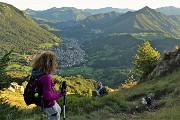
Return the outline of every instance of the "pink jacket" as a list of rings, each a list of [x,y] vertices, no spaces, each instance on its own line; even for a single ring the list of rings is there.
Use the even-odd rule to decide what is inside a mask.
[[[64,95],[60,92],[56,93],[55,94],[53,89],[54,83],[54,82],[51,76],[49,75],[51,74],[46,74],[41,77],[40,78],[38,82],[40,90],[42,90],[44,101],[44,108],[48,108],[54,106],[55,104],[55,100],[63,96]]]

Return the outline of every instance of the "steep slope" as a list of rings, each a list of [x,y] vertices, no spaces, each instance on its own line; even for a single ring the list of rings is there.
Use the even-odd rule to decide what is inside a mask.
[[[180,8],[172,7],[174,6],[171,6],[167,7],[163,7],[155,9],[157,11],[162,13],[166,15],[180,15]]]
[[[114,33],[114,32],[121,33],[141,32],[148,31],[158,31],[170,34],[179,38],[180,38],[180,23],[177,22],[172,19],[168,16],[164,15],[161,13],[157,12],[154,10],[146,6],[146,7],[143,8],[137,11],[133,12],[127,12],[126,14],[122,15],[114,21],[108,25],[109,27],[107,31],[107,32]]]
[[[75,100],[75,96],[73,100],[66,101],[69,103],[71,103],[71,107],[69,106],[71,109],[75,111],[73,108],[75,107],[79,107],[82,111],[87,111],[83,114],[82,115],[81,111],[74,112],[74,114],[69,118],[70,120],[77,119],[86,119],[90,120],[99,119],[108,120],[113,119],[122,120],[120,119],[135,120],[161,120],[163,117],[163,120],[167,120],[171,119],[176,120],[180,119],[180,113],[179,115],[180,106],[179,108],[180,100],[179,102],[180,90],[180,86],[179,88],[180,83],[179,79],[180,75],[180,71],[179,68],[180,64],[179,60],[177,60],[176,64],[172,70],[168,70],[166,75],[162,74],[161,78],[160,76],[156,78],[149,80],[147,79],[138,83],[138,84],[127,89],[126,88],[122,88],[122,86],[119,86],[119,89],[112,93],[109,93],[109,95],[99,98],[90,98],[76,97],[77,102],[78,101],[82,101],[82,102],[78,104],[77,103],[72,101]],[[172,61],[173,59],[180,59],[179,55],[177,54],[180,54],[180,50],[179,49],[170,53],[169,61]],[[142,104],[142,98],[146,98],[144,97],[150,97],[152,105],[148,105]],[[167,68],[163,65],[167,63],[167,61],[164,59],[158,64],[165,67],[163,68],[165,69]],[[77,114],[81,114],[77,116],[76,117]],[[159,69],[160,71],[163,69]],[[84,106],[81,105],[84,104]]]
[[[172,17],[170,18],[172,19],[178,23],[180,24],[180,15],[172,15],[168,17]]]
[[[15,52],[19,52],[23,53],[26,52],[31,53],[35,50],[38,50],[39,45],[45,43],[49,43],[53,44],[55,42],[59,42],[60,40],[59,38],[43,29],[36,23],[27,15],[21,11],[11,5],[4,3],[0,3],[0,30],[1,28],[0,35],[0,48],[1,52],[4,52],[9,50],[13,48]]]
[[[86,17],[90,15],[90,14],[87,13],[80,9],[78,9],[71,7],[66,7],[58,8],[54,7],[46,10],[40,11],[35,11],[30,9],[26,9],[25,12],[33,17],[37,18],[41,18],[46,19],[58,21],[65,21],[72,20],[77,21],[85,19]]]

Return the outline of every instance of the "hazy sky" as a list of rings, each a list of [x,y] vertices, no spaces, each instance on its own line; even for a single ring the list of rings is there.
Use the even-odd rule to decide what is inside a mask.
[[[136,10],[141,8],[145,6],[148,6],[154,9],[160,7],[168,6],[172,6],[180,8],[180,0],[0,0],[2,2],[8,3],[13,5],[18,8],[22,10],[24,10],[27,8],[33,9],[36,10],[41,10],[48,9],[52,7],[59,7],[57,8],[64,7],[74,7],[82,9],[91,8],[95,9],[96,8],[112,7],[119,8],[128,8]]]

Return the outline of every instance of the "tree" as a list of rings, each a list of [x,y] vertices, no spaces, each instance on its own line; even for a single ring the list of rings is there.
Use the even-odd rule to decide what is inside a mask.
[[[156,49],[152,48],[150,43],[147,41],[146,41],[140,46],[139,47],[137,51],[138,52],[134,57],[135,61],[134,59],[133,65],[134,64],[136,68],[136,70],[142,78],[146,76],[149,72],[153,70],[157,62],[160,58],[160,54]]]
[[[6,67],[7,67],[10,60],[10,56],[12,52],[12,49],[11,51],[4,55],[5,56],[0,57],[0,88],[4,87],[4,86],[7,82],[6,83],[7,79],[6,81],[7,77],[6,72]]]

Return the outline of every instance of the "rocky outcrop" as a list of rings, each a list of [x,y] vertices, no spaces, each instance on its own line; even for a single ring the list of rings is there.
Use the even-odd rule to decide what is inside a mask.
[[[162,76],[173,71],[174,70],[180,67],[180,48],[177,48],[177,50],[173,52],[171,52],[165,53],[163,58],[161,59],[163,60],[158,61],[158,62],[155,68],[148,76],[149,79],[153,79],[151,78]]]
[[[12,82],[9,87],[8,90],[10,90],[12,92],[21,91],[19,92],[24,92],[24,87],[19,85],[17,84],[19,83],[13,82]]]

